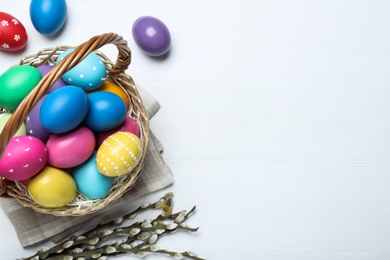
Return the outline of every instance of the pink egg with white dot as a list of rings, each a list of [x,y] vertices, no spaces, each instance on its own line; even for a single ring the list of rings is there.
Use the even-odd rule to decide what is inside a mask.
[[[5,149],[2,157],[0,160],[0,175],[9,180],[14,180],[18,181],[25,180],[35,175],[42,170],[46,163],[48,155],[46,145],[39,139],[33,136],[22,135],[24,136],[17,136],[12,138],[9,143]]]

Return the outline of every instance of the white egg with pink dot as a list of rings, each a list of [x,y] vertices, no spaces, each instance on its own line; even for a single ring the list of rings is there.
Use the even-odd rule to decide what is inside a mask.
[[[47,159],[47,149],[45,144],[39,139],[33,136],[21,135],[23,136],[17,136],[12,138],[9,143],[5,149],[3,154],[0,160],[0,175],[9,180],[13,180],[20,181],[28,179],[35,175],[42,170],[46,163]]]

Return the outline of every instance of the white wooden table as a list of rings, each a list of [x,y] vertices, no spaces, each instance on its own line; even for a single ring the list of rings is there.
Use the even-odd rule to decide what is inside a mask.
[[[180,251],[191,250],[208,259],[317,260],[390,260],[390,0],[329,0],[325,1],[251,0],[214,1],[198,0],[178,1],[68,0],[68,22],[59,37],[47,38],[35,31],[29,17],[29,0],[1,1],[0,10],[14,15],[24,23],[30,37],[28,46],[21,54],[0,53],[0,71],[4,71],[22,57],[44,48],[62,44],[77,45],[95,35],[113,31],[125,37],[133,51],[133,62],[128,72],[160,101],[162,108],[151,121],[151,128],[165,146],[164,157],[176,177],[174,186],[144,198],[151,201],[169,191],[175,192],[175,210],[185,209],[197,205],[197,212],[188,223],[201,228],[197,234],[180,233],[161,239],[160,247]],[[172,50],[166,59],[153,59],[142,54],[135,44],[131,34],[132,22],[142,15],[152,15],[164,21],[172,33]],[[0,211],[0,259],[12,259],[29,255],[45,244],[25,249],[20,246],[11,224],[4,212]],[[116,51],[114,46],[104,52],[115,59]],[[150,255],[147,259],[166,259],[166,257]]]

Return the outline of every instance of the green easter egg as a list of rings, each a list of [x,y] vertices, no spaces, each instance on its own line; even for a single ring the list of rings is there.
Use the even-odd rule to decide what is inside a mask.
[[[9,119],[12,115],[11,113],[1,113],[0,116],[0,133],[1,133],[5,125]],[[23,123],[14,136],[16,136],[27,135],[26,128],[25,124]]]
[[[39,82],[42,78],[41,74],[38,69],[32,66],[26,65],[18,65],[10,68],[6,71],[0,76],[0,106],[8,110],[15,110],[23,99],[24,99]]]

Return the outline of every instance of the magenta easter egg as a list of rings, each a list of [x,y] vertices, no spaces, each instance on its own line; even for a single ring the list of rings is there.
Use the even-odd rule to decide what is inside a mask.
[[[92,131],[85,127],[80,127],[63,134],[51,135],[46,144],[48,149],[48,164],[55,167],[60,168],[71,168],[80,164],[87,160],[92,154],[94,150],[96,141],[94,135]]]
[[[4,151],[4,153],[0,161],[0,175],[9,180],[16,180],[18,181],[25,180],[35,175],[45,166],[47,159],[47,150],[45,144],[39,139],[32,136],[23,135],[25,136],[17,136],[12,138]]]
[[[129,132],[134,134],[138,137],[140,137],[140,130],[138,125],[135,119],[134,119],[128,115],[125,119],[123,123],[117,127],[111,130],[96,133],[96,146],[99,147],[103,142],[106,138],[115,133],[120,131],[125,132]]]
[[[138,124],[135,119],[129,116],[127,116],[124,121],[120,130],[120,131],[125,132],[129,132],[134,134],[138,137],[140,137],[140,130]]]

